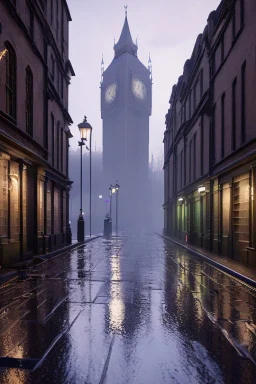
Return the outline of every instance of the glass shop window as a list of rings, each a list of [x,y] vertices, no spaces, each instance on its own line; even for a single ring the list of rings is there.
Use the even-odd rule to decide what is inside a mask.
[[[7,238],[8,234],[8,160],[0,159],[0,197],[1,195],[0,204],[0,238]]]
[[[10,196],[10,239],[14,240],[19,241],[20,226],[19,205],[19,191],[20,187],[19,174],[19,166],[18,164],[14,162],[10,162],[9,186]]]

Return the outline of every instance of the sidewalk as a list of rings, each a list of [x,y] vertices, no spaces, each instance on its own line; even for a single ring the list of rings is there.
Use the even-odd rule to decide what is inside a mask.
[[[45,254],[41,255],[34,255],[33,259],[22,262],[16,263],[12,265],[9,267],[4,267],[0,268],[0,285],[10,280],[18,277],[20,269],[21,270],[26,269],[33,265],[33,262],[37,260],[40,262],[43,262],[56,256],[71,250],[76,247],[80,246],[100,237],[101,236],[93,236],[89,237],[86,237],[85,241],[80,243],[76,240],[72,240],[72,244],[71,244],[67,246]]]
[[[235,277],[256,288],[256,270],[246,266],[234,260],[221,256],[217,255],[206,250],[189,244],[165,235],[157,233],[157,234],[165,239],[170,241],[177,245],[182,247],[188,251],[202,258],[209,263],[229,274]]]

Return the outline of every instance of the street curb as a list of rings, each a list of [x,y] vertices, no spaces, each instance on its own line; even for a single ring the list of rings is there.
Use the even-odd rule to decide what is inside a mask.
[[[45,261],[54,257],[60,254],[64,253],[73,249],[76,248],[80,247],[96,239],[103,236],[99,235],[97,236],[84,240],[84,242],[78,242],[74,244],[72,244],[63,248],[61,248],[49,253],[41,255],[35,255],[32,260],[32,261],[37,258],[41,258],[45,260]]]
[[[11,271],[13,272],[9,272],[1,276],[0,277],[0,286],[5,283],[10,281],[13,280],[18,277],[18,271]]]
[[[81,246],[85,245],[85,244],[97,239],[98,238],[103,236],[99,235],[92,238],[87,239],[83,242],[72,244],[68,246],[43,255],[36,255],[30,260],[28,260],[28,263],[31,262],[37,258],[43,259],[42,260],[42,262],[45,262],[53,258],[69,251],[75,248],[81,247]],[[19,271],[27,268],[21,267],[14,271],[9,272],[1,276],[0,274],[0,286],[5,283],[19,276]]]
[[[256,288],[256,281],[232,269],[208,257],[204,254],[197,251],[171,238],[161,234],[157,233],[155,233],[159,236],[174,243],[175,244],[185,249],[189,252],[194,254],[202,258],[214,266],[235,277],[249,285],[255,288]]]

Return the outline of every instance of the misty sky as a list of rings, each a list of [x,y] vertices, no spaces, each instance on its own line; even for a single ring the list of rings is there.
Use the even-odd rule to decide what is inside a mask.
[[[197,35],[203,32],[209,13],[219,5],[220,0],[68,0],[72,21],[70,25],[70,58],[77,77],[72,77],[69,96],[69,110],[74,123],[71,130],[74,137],[70,142],[72,148],[76,149],[80,138],[77,124],[81,122],[85,113],[93,128],[93,151],[96,143],[97,149],[102,149],[102,121],[100,115],[100,78],[101,56],[104,55],[105,69],[111,63],[114,53],[113,49],[114,37],[118,40],[123,26],[125,14],[124,5],[128,5],[128,20],[133,40],[138,36],[138,57],[143,64],[147,66],[150,51],[153,69],[153,100],[152,115],[150,119],[150,151],[156,156],[163,151],[162,139],[165,128],[165,115],[169,107],[168,103],[172,86],[183,72],[183,66],[186,59],[190,58]]]

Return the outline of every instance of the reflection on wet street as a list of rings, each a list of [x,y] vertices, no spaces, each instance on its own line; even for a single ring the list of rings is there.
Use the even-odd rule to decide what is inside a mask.
[[[256,375],[256,291],[156,235],[119,237],[111,240],[100,238],[76,249],[66,255],[38,265],[37,270],[26,280],[0,286],[0,382],[5,384],[32,383],[140,383],[254,383]]]

